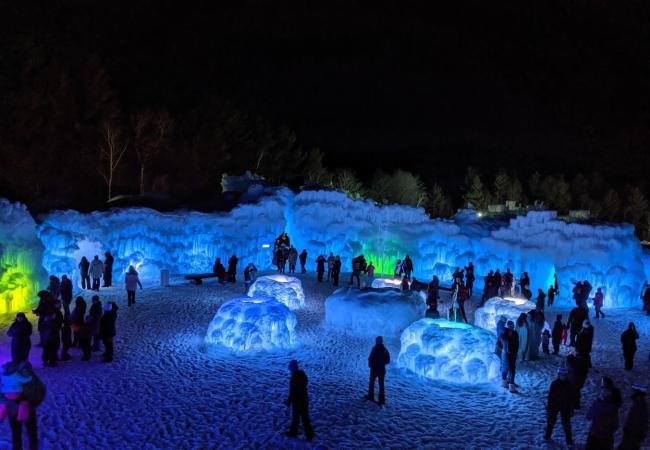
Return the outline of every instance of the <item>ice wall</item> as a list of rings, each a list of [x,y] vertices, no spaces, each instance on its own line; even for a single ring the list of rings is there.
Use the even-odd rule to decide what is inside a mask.
[[[164,213],[145,208],[112,209],[108,211],[83,214],[73,211],[56,211],[43,216],[37,233],[46,248],[43,264],[50,273],[72,275],[79,284],[78,265],[81,256],[92,257],[97,254],[103,259],[104,251],[110,251],[114,257],[114,278],[118,281],[122,279],[126,269],[133,263],[143,279],[158,279],[160,269],[166,269],[175,274],[211,272],[216,257],[220,257],[226,267],[229,256],[236,254],[239,259],[239,273],[251,261],[260,269],[270,268],[274,238],[285,228],[285,211],[288,206],[289,191],[281,188],[275,195],[262,197],[257,204],[240,206],[228,213],[203,213],[191,211],[180,211]]]
[[[481,328],[445,320],[424,318],[417,321],[404,330],[401,336],[401,348],[398,360],[398,365],[422,376],[431,379],[439,379],[456,383],[484,383],[497,378],[499,371],[499,361],[494,352],[497,337]]]
[[[294,330],[297,322],[295,315],[283,304],[274,299],[263,297],[237,297],[222,304],[209,325],[205,340],[208,344],[216,344],[225,346],[239,352],[253,352],[261,350],[292,349],[298,345],[298,340]]]
[[[0,313],[20,311],[26,311],[35,300],[37,293],[41,286],[47,286],[47,275],[42,266],[43,254],[43,245],[36,235],[36,225],[25,206],[19,203],[11,203],[4,199],[0,199]]]

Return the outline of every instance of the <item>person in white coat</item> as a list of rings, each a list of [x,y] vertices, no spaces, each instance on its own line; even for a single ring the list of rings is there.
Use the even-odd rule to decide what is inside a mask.
[[[93,261],[91,262],[89,272],[92,279],[92,290],[99,291],[100,283],[100,279],[102,278],[104,270],[104,266],[101,260],[95,254]]]
[[[526,314],[522,313],[517,320],[516,325],[516,330],[519,336],[519,347],[517,357],[517,361],[522,361],[526,359],[527,347],[528,343],[529,331]]]

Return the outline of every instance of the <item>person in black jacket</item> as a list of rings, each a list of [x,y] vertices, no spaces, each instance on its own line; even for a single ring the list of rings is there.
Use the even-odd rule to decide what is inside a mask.
[[[568,378],[570,382],[575,388],[575,392],[576,396],[574,409],[579,409],[581,406],[581,389],[583,388],[587,378],[589,369],[587,361],[585,357],[581,355],[575,355],[571,352],[566,359],[566,364],[568,371]]]
[[[333,285],[336,287],[340,286],[339,285],[339,280],[342,264],[340,257],[341,256],[336,256],[335,259],[334,265],[332,271]]]
[[[382,406],[385,402],[385,395],[384,382],[386,370],[385,366],[390,363],[390,355],[383,343],[383,338],[379,335],[376,339],[376,343],[371,352],[368,359],[368,366],[370,369],[370,376],[368,393],[365,398],[374,402],[374,389],[375,379],[378,379],[379,387],[379,391],[378,404]]]
[[[99,329],[100,321],[102,314],[102,304],[99,298],[100,297],[96,295],[91,298],[92,302],[89,311],[90,321],[89,323],[91,327],[90,330],[92,338],[92,351],[100,351],[99,344]]]
[[[316,261],[317,267],[317,272],[318,282],[322,282],[325,269],[325,263],[326,261],[323,255],[319,255],[319,256]]]
[[[8,336],[12,338],[11,345],[11,349],[12,361],[16,363],[28,360],[29,353],[31,348],[31,343],[32,325],[27,319],[24,313],[18,312],[16,316],[15,320],[10,327],[7,333]]]
[[[588,450],[593,449],[613,449],[614,445],[614,435],[619,426],[618,410],[620,406],[620,399],[617,399],[615,393],[608,387],[605,381],[601,387],[601,393],[591,406],[587,413],[587,419],[592,421],[589,432],[585,448]],[[618,395],[620,396],[620,390]]]
[[[632,395],[632,405],[629,410],[623,429],[623,438],[618,450],[639,450],[644,442],[648,431],[648,421],[649,421],[647,404],[645,399],[647,390],[644,386],[638,385],[632,385],[633,394]]]
[[[516,363],[519,346],[519,336],[515,329],[514,322],[508,321],[506,327],[499,338],[502,350],[501,359],[502,387],[510,389],[509,392],[516,393],[515,379]]]
[[[299,255],[299,259],[301,267],[301,273],[306,273],[306,268],[305,268],[308,255],[308,254],[305,248]]]
[[[557,371],[558,377],[551,384],[547,400],[547,425],[544,440],[550,440],[559,413],[565,434],[565,438],[567,445],[573,445],[572,430],[570,421],[575,405],[575,388],[569,381],[567,377],[568,373],[566,369],[561,368]]]
[[[623,354],[625,361],[625,370],[630,372],[633,368],[634,355],[637,349],[636,340],[639,339],[639,335],[637,331],[633,322],[630,322],[626,331],[623,332],[621,336],[621,341],[623,349]]]
[[[576,337],[575,344],[575,348],[577,353],[584,356],[587,360],[590,368],[592,367],[590,354],[592,350],[593,339],[594,335],[594,330],[589,321],[585,320],[582,328]]]
[[[292,407],[292,420],[290,430],[284,434],[289,437],[297,437],[299,430],[299,425],[301,419],[302,421],[306,439],[310,440],[314,438],[314,433],[311,424],[308,411],[309,399],[307,387],[308,379],[304,371],[299,369],[297,360],[291,360],[289,364],[289,369],[291,373],[289,395],[284,404]]]
[[[64,308],[69,308],[72,299],[73,293],[73,287],[70,279],[66,275],[62,275],[60,286],[60,292],[61,298]]]
[[[228,282],[235,283],[236,281],[236,275],[238,259],[234,254],[229,258],[228,263]]]
[[[79,264],[80,273],[81,279],[82,289],[86,289],[90,290],[92,287],[90,279],[89,271],[90,267],[90,263],[87,258],[83,255]]]
[[[52,307],[54,300],[50,293],[46,290],[42,290],[38,292],[39,302],[37,308],[32,311],[35,315],[39,317],[37,324],[37,328],[39,333],[39,343],[35,346],[40,347],[44,346],[44,334],[43,330],[44,326],[44,320],[47,315]]]
[[[72,347],[72,322],[71,317],[72,315],[70,311],[69,304],[71,302],[67,302],[67,306],[64,302],[64,310],[62,319],[61,338],[62,350],[60,359],[63,361],[67,361],[71,359],[67,351]]]
[[[102,362],[109,363],[113,361],[114,346],[113,339],[116,334],[116,329],[115,322],[116,322],[118,306],[113,302],[108,302],[104,304],[104,313],[100,320],[99,333],[99,337],[103,342],[105,350]]]
[[[571,311],[569,315],[567,325],[570,330],[570,342],[569,346],[575,346],[576,337],[579,332],[582,328],[583,323],[587,318],[587,310],[579,306],[575,306]]]
[[[44,341],[42,357],[44,367],[57,367],[58,351],[60,344],[60,332],[63,321],[63,317],[60,310],[60,302],[57,300],[44,319],[43,328],[43,335]]]
[[[223,284],[225,284],[226,271],[224,266],[223,265],[220,260],[220,258],[216,258],[215,262],[213,266],[213,273],[217,275],[218,281],[218,283]]]
[[[551,333],[552,337],[553,353],[554,355],[558,355],[563,332],[563,328],[564,326],[562,322],[562,315],[558,314]]]
[[[73,334],[73,338],[72,347],[77,347],[79,344],[79,329],[84,325],[87,306],[85,301],[82,296],[78,296],[75,301],[75,306],[71,314],[71,326]]]
[[[103,271],[104,287],[111,287],[112,283],[112,274],[113,268],[114,258],[111,253],[107,251],[105,254],[105,259],[103,267]]]

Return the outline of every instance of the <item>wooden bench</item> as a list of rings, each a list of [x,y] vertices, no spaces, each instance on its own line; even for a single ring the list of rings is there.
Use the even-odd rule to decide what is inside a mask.
[[[215,273],[203,273],[201,274],[192,274],[184,275],[184,279],[192,281],[192,282],[197,285],[201,285],[203,279],[213,278],[217,278],[219,276]]]

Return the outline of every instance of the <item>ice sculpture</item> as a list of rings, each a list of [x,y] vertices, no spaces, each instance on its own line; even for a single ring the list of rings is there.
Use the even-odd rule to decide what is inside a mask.
[[[274,274],[272,275],[258,277],[251,286],[248,292],[249,297],[262,296],[272,297],[293,310],[303,307],[305,302],[305,297],[300,280],[296,278],[281,274]]]
[[[499,371],[499,360],[494,353],[496,337],[482,328],[478,328],[471,325],[444,320],[423,318],[417,321],[404,330],[401,336],[401,349],[398,359],[398,366],[409,370],[419,375],[431,379],[442,380],[458,383],[484,383],[497,378]]]
[[[372,282],[371,288],[391,288],[400,289],[402,281],[398,278],[375,278]]]
[[[26,311],[35,300],[37,292],[42,287],[47,286],[47,275],[42,267],[43,253],[43,245],[36,235],[36,225],[25,206],[19,203],[11,203],[4,199],[0,199],[0,314],[9,312]]]
[[[396,336],[411,323],[423,317],[427,306],[419,293],[411,291],[402,292],[396,289],[388,288],[377,289],[373,288],[362,289],[350,288],[340,288],[327,298],[325,302],[325,308],[326,324],[352,334],[363,336]]]
[[[476,310],[474,314],[474,324],[479,327],[486,329],[492,333],[496,334],[496,328],[497,322],[501,316],[505,316],[508,320],[512,320],[515,324],[521,313],[527,314],[530,311],[535,309],[536,305],[532,302],[525,299],[517,298],[507,298],[493,297],[485,302],[484,306]],[[550,329],[548,322],[545,322],[543,329]]]
[[[273,299],[265,297],[237,297],[223,303],[210,323],[205,341],[210,344],[216,344],[225,346],[239,352],[253,352],[262,350],[289,349],[298,346],[298,340],[295,333],[296,317],[285,305]]]

